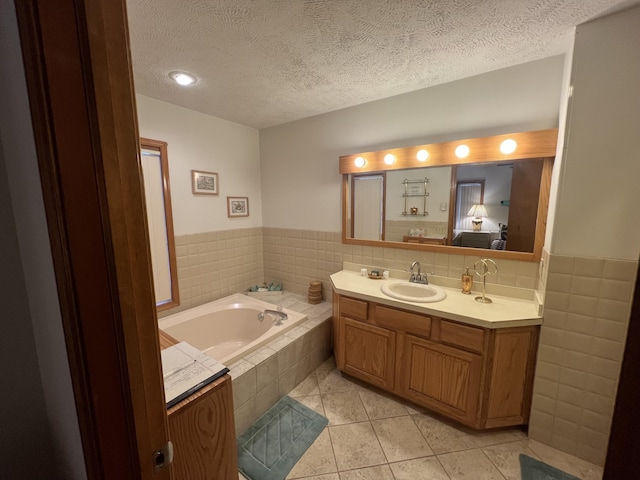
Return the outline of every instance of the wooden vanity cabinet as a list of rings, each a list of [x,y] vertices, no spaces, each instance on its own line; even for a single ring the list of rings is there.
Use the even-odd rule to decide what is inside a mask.
[[[206,480],[210,479],[223,480],[238,480],[237,454],[231,377],[227,374],[221,377],[172,407],[167,412],[170,438],[174,446],[174,458],[171,467],[173,480]],[[160,329],[159,333],[161,350],[179,342]]]
[[[334,326],[336,361],[340,370],[471,427],[480,429],[524,424],[528,422],[539,327],[533,326],[493,329],[483,328],[441,318],[424,315],[336,294],[334,298]]]
[[[395,364],[396,332],[368,323],[369,314],[367,302],[341,296],[339,318],[339,333],[338,340],[339,352],[338,356],[341,360],[342,370],[349,374],[387,390],[394,390]]]
[[[401,339],[402,345],[398,358],[398,369],[399,373],[397,393],[412,401],[468,424],[475,423],[481,381],[482,359],[480,355],[434,342],[408,334],[403,334]]]

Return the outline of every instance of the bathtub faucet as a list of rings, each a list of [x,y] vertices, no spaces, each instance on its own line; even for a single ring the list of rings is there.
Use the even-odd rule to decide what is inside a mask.
[[[267,309],[263,311],[265,312],[260,312],[258,315],[258,319],[261,323],[264,319],[265,314],[270,314],[276,316],[276,321],[274,325],[278,326],[282,325],[282,321],[286,320],[288,319],[288,315],[284,312],[276,310]]]

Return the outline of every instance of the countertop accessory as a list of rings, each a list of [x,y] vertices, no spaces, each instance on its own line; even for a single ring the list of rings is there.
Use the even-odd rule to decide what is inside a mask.
[[[308,304],[319,304],[322,300],[322,283],[318,280],[310,281],[310,285],[308,291]]]
[[[469,271],[469,267],[467,265],[466,269],[466,272],[462,274],[461,278],[462,282],[462,293],[465,294],[471,294],[471,291],[473,283],[473,277],[470,273]]]
[[[482,303],[492,303],[491,299],[485,296],[486,284],[486,275],[493,275],[497,274],[498,269],[496,263],[491,259],[486,258],[484,259],[479,259],[474,263],[474,267],[475,273],[483,278],[483,286],[482,295],[474,298],[476,301]]]
[[[368,277],[372,279],[382,279],[383,277],[383,276],[379,270],[373,270],[369,273]]]

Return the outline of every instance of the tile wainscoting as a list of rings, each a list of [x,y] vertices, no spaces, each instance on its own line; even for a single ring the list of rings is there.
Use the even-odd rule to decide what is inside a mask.
[[[175,236],[180,306],[159,313],[159,318],[230,295],[247,290],[251,286],[264,282],[262,227]]]
[[[541,330],[529,432],[531,438],[600,465],[604,465],[621,363],[623,355],[638,264],[634,262],[600,258],[585,258],[550,254],[545,251],[543,255],[542,270],[538,287],[545,297],[544,322]]]
[[[343,262],[373,265],[388,269],[407,270],[413,260],[419,261],[424,272],[432,272],[436,275],[459,279],[467,265],[473,270],[473,262],[491,251],[484,251],[478,256],[452,255],[401,249],[342,244],[340,232],[327,232],[260,227],[176,236],[176,251],[180,297],[180,306],[160,313],[162,317],[218,299],[231,294],[245,291],[248,287],[264,282],[281,282],[286,291],[303,295],[307,294],[310,280],[322,280],[324,299],[331,299],[330,275],[342,269]],[[536,287],[538,279],[538,263],[507,260],[496,260],[499,270],[496,276],[487,278],[486,282],[532,289]]]
[[[604,463],[618,378],[628,323],[637,262],[552,255],[545,249],[541,263],[497,260],[499,274],[487,279],[488,283],[537,289],[545,304],[545,319],[541,333],[530,427],[530,437],[594,463]],[[268,281],[281,282],[286,292],[306,296],[310,280],[322,280],[324,299],[331,300],[331,286],[329,275],[342,269],[343,261],[406,271],[413,260],[420,261],[423,271],[456,279],[481,256],[462,256],[400,249],[341,244],[341,233],[264,227],[176,236],[178,273],[182,305],[161,314],[163,316],[246,290],[249,286]]]

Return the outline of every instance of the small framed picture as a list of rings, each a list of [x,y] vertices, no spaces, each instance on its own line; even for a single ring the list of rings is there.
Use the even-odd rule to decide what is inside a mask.
[[[209,172],[192,170],[192,193],[195,195],[219,195],[219,188],[218,173]]]
[[[249,217],[249,212],[248,197],[227,197],[227,201],[228,217]]]

